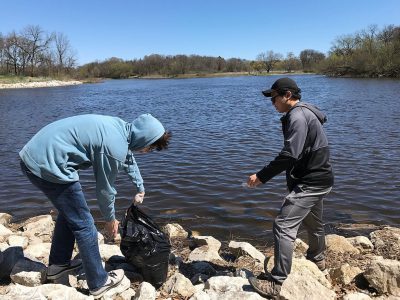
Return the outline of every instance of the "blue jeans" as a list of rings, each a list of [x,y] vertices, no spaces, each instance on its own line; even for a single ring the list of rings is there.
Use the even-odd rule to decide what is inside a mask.
[[[309,246],[307,253],[307,259],[314,261],[319,261],[325,259],[325,235],[322,218],[323,214],[323,197],[330,192],[331,188],[323,189],[313,188],[315,189],[300,186],[296,186],[292,192],[286,197],[279,213],[274,222],[273,228],[274,238],[274,267],[271,272],[272,279],[281,284],[287,277],[291,270],[292,263],[293,247],[300,225],[303,224],[308,234]]]
[[[21,161],[21,169],[31,182],[34,185],[42,191],[52,203],[58,211],[58,216],[55,225],[49,259],[49,265],[55,264],[62,265],[70,263],[71,258],[75,241],[76,240],[86,277],[88,286],[90,290],[94,290],[103,286],[107,280],[108,276],[107,272],[103,268],[98,244],[97,233],[93,218],[87,205],[81,186],[79,182],[75,182],[64,184],[57,184],[42,179],[36,176],[27,168],[25,164]]]

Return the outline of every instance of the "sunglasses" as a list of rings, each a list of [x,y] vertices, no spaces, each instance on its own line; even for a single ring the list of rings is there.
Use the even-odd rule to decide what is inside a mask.
[[[280,95],[275,95],[277,96],[271,97],[270,101],[271,99],[272,104],[275,104],[276,100],[276,98]]]

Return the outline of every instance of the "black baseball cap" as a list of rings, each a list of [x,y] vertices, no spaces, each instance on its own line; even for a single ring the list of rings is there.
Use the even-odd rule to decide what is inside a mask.
[[[278,79],[274,82],[270,89],[268,89],[264,91],[262,91],[263,95],[267,97],[271,97],[272,92],[275,91],[279,92],[280,91],[290,91],[295,93],[299,93],[302,91],[301,90],[297,85],[295,81],[287,77],[286,77]]]

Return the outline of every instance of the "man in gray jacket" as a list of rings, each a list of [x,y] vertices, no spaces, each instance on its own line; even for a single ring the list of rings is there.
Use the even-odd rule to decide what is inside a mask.
[[[264,279],[250,278],[249,280],[254,289],[261,295],[274,298],[279,296],[282,284],[287,277],[291,270],[294,240],[296,239],[298,229],[302,223],[308,232],[309,244],[307,258],[315,263],[321,270],[325,269],[324,253],[325,249],[325,234],[322,220],[323,210],[323,197],[330,192],[333,184],[333,175],[331,165],[329,161],[329,150],[327,138],[322,126],[327,117],[315,106],[300,102],[301,96],[301,91],[296,82],[289,78],[279,78],[270,89],[263,91],[264,96],[271,97],[271,102],[279,113],[285,113],[281,119],[284,138],[284,145],[277,157],[257,173],[250,176],[247,183],[249,187],[253,187],[266,182],[285,170],[289,194],[285,198],[284,202],[273,224],[274,244],[274,268]]]

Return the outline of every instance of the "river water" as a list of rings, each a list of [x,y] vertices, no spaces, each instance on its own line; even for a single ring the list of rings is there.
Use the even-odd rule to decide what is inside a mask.
[[[151,113],[174,133],[168,151],[135,155],[145,182],[146,194],[143,208],[160,223],[176,222],[188,229],[225,240],[234,239],[256,241],[270,240],[272,224],[286,193],[284,173],[255,189],[243,188],[242,183],[278,153],[282,146],[280,116],[260,91],[271,86],[278,76],[258,77],[242,77],[146,80],[110,80],[97,84],[52,88],[0,90],[0,212],[8,212],[17,220],[49,212],[53,206],[22,175],[19,169],[18,152],[29,139],[42,127],[52,121],[77,114],[91,113],[113,115],[129,121],[142,113]],[[291,76],[302,89],[303,100],[319,106],[329,117],[325,126],[331,149],[331,158],[335,174],[335,186],[325,201],[325,223],[349,223],[400,224],[400,112],[398,100],[400,85],[399,80],[375,79],[338,79],[312,75]],[[117,192],[116,209],[119,219],[128,206],[135,192],[126,175],[121,172],[116,183]],[[90,170],[81,173],[81,180],[92,212],[97,220],[102,220],[95,199],[93,175]]]

